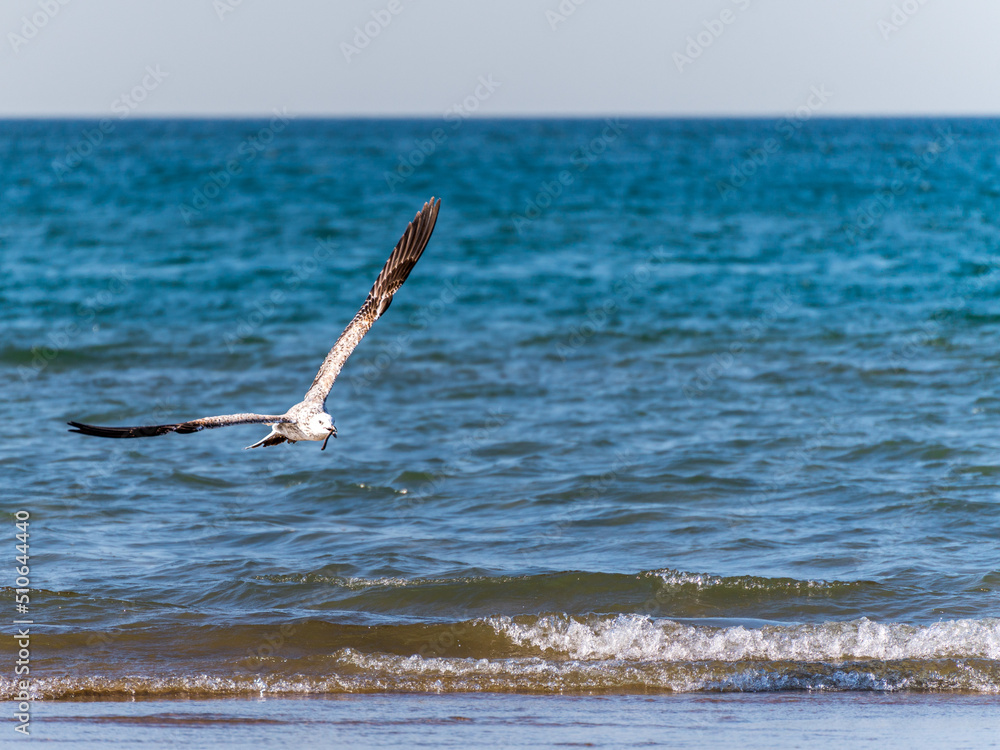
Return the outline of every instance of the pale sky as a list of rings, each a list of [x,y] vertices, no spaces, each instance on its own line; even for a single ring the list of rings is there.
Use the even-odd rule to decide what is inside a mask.
[[[822,115],[1000,114],[1000,1],[988,0],[556,0],[3,0],[0,11],[0,116],[138,116],[254,116],[285,108],[296,116],[440,116],[458,106],[478,116],[554,115],[782,115],[808,105]]]

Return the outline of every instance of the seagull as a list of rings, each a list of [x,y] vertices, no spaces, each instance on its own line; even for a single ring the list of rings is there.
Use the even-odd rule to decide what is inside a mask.
[[[333,384],[348,358],[374,323],[389,307],[394,295],[405,281],[426,247],[436,224],[440,202],[432,197],[409,224],[381,271],[360,310],[344,330],[324,360],[303,400],[293,406],[283,415],[268,415],[245,413],[208,417],[180,423],[129,427],[104,427],[69,421],[71,432],[106,438],[133,438],[158,436],[172,432],[184,434],[238,424],[265,424],[271,427],[271,432],[261,440],[245,448],[250,449],[300,441],[324,441],[321,450],[325,450],[330,437],[337,438],[337,431],[330,414],[326,411],[325,402]]]

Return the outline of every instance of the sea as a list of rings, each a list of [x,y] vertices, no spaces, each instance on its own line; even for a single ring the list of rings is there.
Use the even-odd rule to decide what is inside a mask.
[[[0,467],[5,560],[0,561],[2,745],[30,736],[73,747],[142,746],[241,747],[269,742],[331,747],[746,746],[996,747],[1000,742],[1000,124],[998,119],[402,119],[316,120],[277,111],[259,120],[24,120],[0,122]],[[128,441],[70,434],[66,422],[141,426],[244,411],[280,414],[302,398],[327,351],[353,316],[407,223],[431,195],[443,201],[431,243],[392,304],[347,362],[327,401],[339,438],[244,451],[268,432],[260,424]]]

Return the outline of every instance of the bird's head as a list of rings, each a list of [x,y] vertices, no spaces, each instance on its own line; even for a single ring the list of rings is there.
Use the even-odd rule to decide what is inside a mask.
[[[332,417],[328,414],[324,412],[314,415],[310,420],[310,426],[316,434],[326,434],[321,450],[325,450],[328,441],[330,437],[336,438],[337,434],[337,430],[333,423]]]

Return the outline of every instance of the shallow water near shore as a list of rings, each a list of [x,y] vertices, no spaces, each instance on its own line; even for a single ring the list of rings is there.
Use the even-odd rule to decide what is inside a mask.
[[[507,695],[387,695],[238,700],[49,702],[37,710],[50,740],[84,748],[130,746],[247,747],[281,738],[287,745],[317,747],[528,747],[577,746],[601,748],[644,747],[696,748],[738,745],[749,749],[830,745],[895,749],[918,747],[984,748],[998,746],[994,700],[983,697],[927,696],[861,693],[828,695],[782,694],[582,697]]]
[[[658,706],[699,705],[695,696],[843,694],[832,713],[889,694],[977,711],[1000,692],[1000,516],[998,512],[1000,229],[994,216],[1000,165],[991,155],[1000,124],[992,120],[817,120],[798,127],[767,120],[473,121],[461,123],[415,165],[414,150],[441,122],[294,120],[257,149],[268,122],[145,121],[125,123],[70,170],[70,151],[92,122],[0,122],[0,273],[4,509],[13,541],[15,511],[31,514],[32,689],[40,723],[95,700],[144,699],[139,705],[217,706],[216,699],[260,699],[289,711],[323,711],[337,703],[284,701],[294,696],[348,697],[359,712],[398,696],[400,713],[427,694],[453,694],[456,705],[541,706],[526,695],[625,708],[654,695]],[[339,440],[246,451],[267,429],[251,426],[142,440],[103,440],[65,433],[65,421],[137,425],[243,411],[280,413],[301,398],[329,347],[357,309],[405,224],[432,193],[443,198],[439,223],[424,258],[344,369],[328,400]],[[16,692],[12,672],[0,675],[5,700]],[[13,614],[14,579],[0,593]]]

